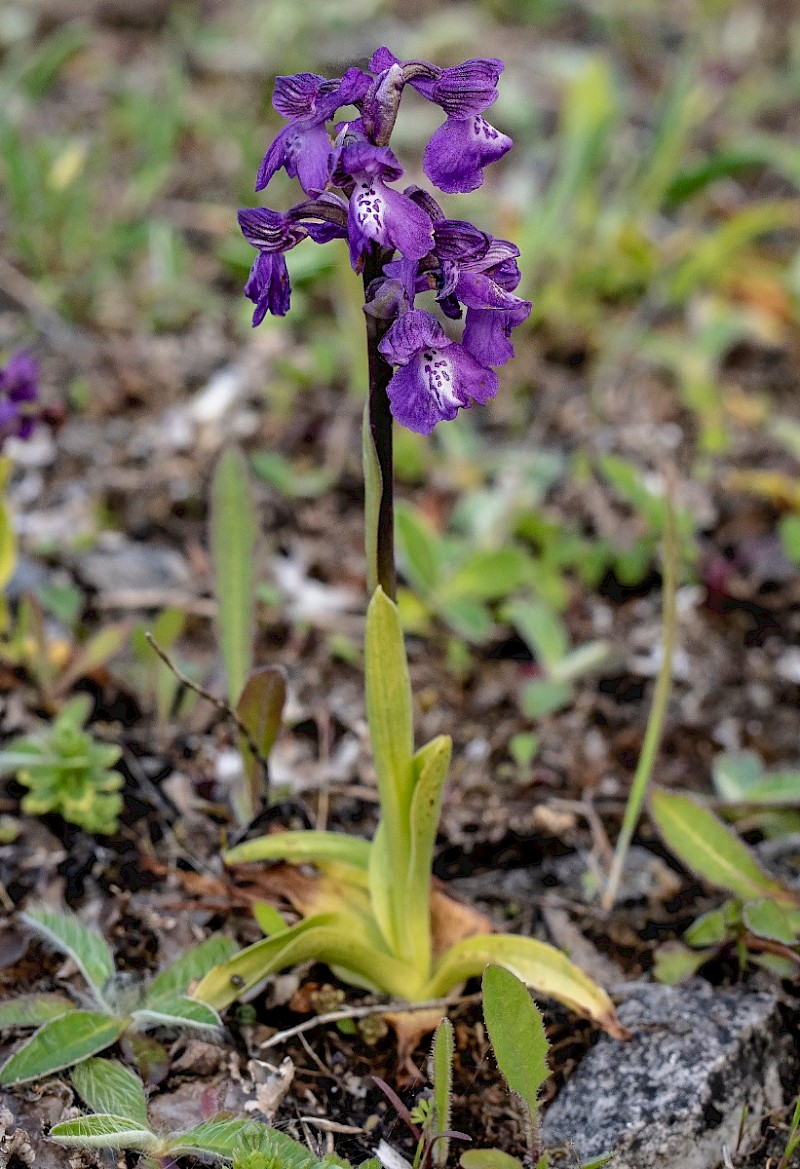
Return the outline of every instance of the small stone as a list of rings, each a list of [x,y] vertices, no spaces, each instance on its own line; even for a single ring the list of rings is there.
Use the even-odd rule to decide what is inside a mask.
[[[191,576],[184,557],[174,549],[131,541],[115,533],[108,533],[102,537],[95,549],[78,557],[78,566],[81,578],[100,593],[121,590],[143,591],[186,587]]]
[[[554,1102],[542,1124],[542,1143],[547,1147],[573,1145],[581,1162],[612,1152],[614,1169],[714,1169],[721,1161],[723,1146],[735,1149],[745,1106],[751,1123],[769,1110],[782,1108],[786,1101],[780,1074],[790,1074],[797,1057],[777,998],[771,994],[714,988],[698,979],[676,988],[642,983],[627,987],[619,1018],[634,1034],[627,1044],[602,1036]],[[744,1152],[749,1134],[757,1138],[758,1124],[746,1125]]]

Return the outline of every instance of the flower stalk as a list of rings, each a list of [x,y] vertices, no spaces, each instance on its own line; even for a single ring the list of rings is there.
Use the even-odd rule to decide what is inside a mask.
[[[365,507],[365,541],[368,587],[371,595],[379,584],[387,596],[394,600],[396,595],[396,574],[394,554],[393,461],[393,422],[387,390],[394,372],[378,348],[389,327],[389,322],[365,313],[367,341],[369,388],[365,418],[364,453]],[[381,275],[381,253],[375,246],[365,265],[364,274],[365,296],[369,285]],[[379,475],[373,473],[376,464]]]

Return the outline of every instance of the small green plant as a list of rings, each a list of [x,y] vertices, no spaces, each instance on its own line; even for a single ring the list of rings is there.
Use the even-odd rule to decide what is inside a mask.
[[[22,919],[32,931],[74,960],[87,983],[88,993],[82,1006],[60,993],[34,993],[0,1004],[0,1028],[33,1027],[39,1028],[0,1069],[0,1084],[13,1084],[39,1078],[81,1062],[124,1038],[135,1058],[141,1052],[141,1061],[153,1060],[152,1039],[145,1049],[135,1041],[152,1028],[190,1028],[211,1033],[221,1024],[215,1010],[187,995],[188,987],[217,963],[231,957],[237,946],[223,935],[212,936],[155,976],[148,986],[133,982],[115,969],[112,952],[100,934],[86,927],[72,915],[41,909],[22,914]],[[160,1058],[168,1060],[164,1050]]]
[[[796,1103],[791,1122],[784,1151],[777,1169],[788,1169],[790,1159],[800,1145],[800,1096]]]
[[[91,698],[81,695],[69,702],[59,714],[51,728],[39,736],[24,736],[10,742],[0,754],[0,774],[15,774],[19,782],[30,791],[22,799],[22,812],[34,815],[56,812],[67,821],[94,833],[109,835],[116,831],[123,803],[120,791],[124,782],[122,775],[112,768],[122,754],[120,746],[97,742],[90,733],[82,729],[90,710]]]
[[[157,1132],[149,1122],[145,1092],[142,1082],[134,1073],[118,1062],[94,1057],[73,1069],[71,1076],[75,1089],[92,1110],[92,1114],[61,1122],[50,1128],[51,1141],[67,1147],[128,1150],[143,1153],[143,1165],[155,1169],[174,1169],[176,1158],[189,1155],[205,1161],[220,1160],[231,1163],[231,1169],[274,1169],[278,1164],[284,1169],[352,1169],[347,1161],[332,1155],[319,1157],[291,1137],[260,1122],[219,1113],[184,1131],[167,1134]],[[372,1159],[361,1164],[357,1169],[379,1169],[379,1161]]]
[[[443,1169],[448,1159],[450,1138],[470,1140],[468,1135],[450,1130],[450,1117],[452,1094],[452,1065],[454,1049],[454,1035],[452,1024],[444,1017],[437,1027],[434,1036],[428,1070],[433,1094],[419,1097],[414,1107],[409,1110],[394,1090],[381,1077],[373,1076],[374,1081],[390,1102],[407,1127],[416,1143],[414,1160],[410,1165],[393,1149],[393,1160],[398,1159],[408,1165],[408,1169]]]
[[[688,947],[679,942],[665,944],[657,953],[656,975],[664,982],[677,982],[693,973],[707,961],[724,949],[732,949],[742,966],[748,961],[767,968],[785,977],[796,977],[800,960],[800,895],[765,872],[747,846],[711,812],[689,797],[657,790],[651,797],[651,810],[654,822],[666,844],[687,868],[713,885],[734,894],[724,905],[698,918],[684,935]]]
[[[291,900],[306,919],[288,929],[272,919],[268,926],[274,932],[206,975],[194,992],[203,1001],[220,1010],[278,970],[311,958],[325,962],[344,979],[405,1001],[418,1002],[446,995],[466,979],[481,975],[488,961],[506,965],[533,986],[598,1022],[613,1034],[622,1034],[608,996],[555,947],[531,938],[505,934],[483,934],[442,946],[432,925],[431,870],[442,797],[451,755],[450,737],[441,735],[414,753],[411,687],[398,611],[379,586],[368,608],[366,636],[366,703],[382,813],[374,842],[334,832],[292,831],[248,841],[226,853],[226,864],[285,860],[296,864],[313,863],[323,874],[314,882],[299,882]],[[440,927],[452,904],[440,895],[435,906]]]
[[[51,1128],[49,1136],[52,1141],[66,1147],[126,1149],[144,1153],[144,1166],[174,1166],[174,1158],[188,1154],[209,1159],[231,1160],[241,1145],[242,1138],[264,1127],[253,1121],[220,1114],[177,1134],[163,1135],[156,1132],[149,1123],[144,1088],[140,1078],[119,1062],[92,1057],[72,1070],[71,1077],[75,1089],[92,1110],[93,1114],[61,1122]]]
[[[749,825],[756,825],[769,838],[800,831],[800,771],[791,769],[766,771],[760,758],[753,751],[732,751],[723,753],[714,760],[712,775],[715,790],[722,804],[721,810],[727,818],[746,817]]]

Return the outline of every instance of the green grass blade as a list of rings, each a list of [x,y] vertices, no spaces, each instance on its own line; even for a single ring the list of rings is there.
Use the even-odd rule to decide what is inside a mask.
[[[220,642],[227,675],[229,701],[234,706],[241,694],[252,665],[252,651],[254,635],[254,605],[255,583],[254,555],[257,532],[257,519],[251,492],[246,460],[240,449],[230,448],[224,452],[216,466],[211,486],[210,513],[210,542],[215,578],[215,589],[218,605],[217,620]]]
[[[264,861],[281,860],[296,864],[338,861],[366,870],[369,864],[370,844],[365,839],[342,833],[298,830],[278,833],[244,842],[223,854],[226,865],[233,865]]]

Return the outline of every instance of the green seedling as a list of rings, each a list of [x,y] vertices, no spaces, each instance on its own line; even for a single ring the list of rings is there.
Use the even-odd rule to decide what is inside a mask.
[[[508,1086],[520,1098],[525,1111],[528,1154],[525,1162],[499,1149],[468,1150],[460,1155],[462,1169],[546,1169],[549,1163],[548,1154],[542,1150],[539,1132],[540,1094],[550,1074],[548,1063],[549,1046],[542,1016],[524,984],[505,968],[489,964],[484,972],[482,988],[484,1019],[499,1069]],[[598,1169],[610,1160],[610,1156],[604,1156],[586,1165],[582,1169]]]
[[[715,759],[712,771],[714,788],[722,804],[722,810],[726,817],[746,818],[749,824],[756,824],[769,838],[800,831],[800,771],[789,769],[766,771],[760,758],[752,751],[725,752]]]
[[[71,1077],[74,1088],[94,1113],[56,1124],[50,1129],[49,1140],[66,1147],[130,1150],[144,1154],[142,1164],[153,1169],[173,1169],[176,1157],[193,1156],[205,1160],[233,1160],[241,1149],[243,1139],[250,1137],[259,1140],[264,1126],[254,1121],[221,1114],[179,1133],[166,1135],[156,1132],[149,1123],[146,1098],[142,1081],[121,1063],[101,1058],[91,1058],[74,1068]]]
[[[180,680],[162,659],[155,656],[147,638],[148,631],[160,647],[167,653],[171,651],[183,632],[186,624],[186,614],[180,609],[167,609],[158,616],[151,626],[141,625],[134,630],[131,641],[137,661],[136,682],[138,691],[152,701],[159,727],[164,728],[173,714],[187,714],[196,700],[196,693],[187,687],[182,688]]]
[[[450,1139],[471,1140],[468,1135],[450,1130],[450,1115],[452,1095],[452,1067],[454,1048],[454,1031],[448,1019],[444,1018],[437,1027],[432,1046],[428,1069],[432,1087],[432,1096],[420,1096],[413,1108],[409,1110],[394,1090],[380,1077],[374,1076],[373,1080],[390,1102],[407,1127],[416,1144],[413,1162],[409,1163],[396,1150],[392,1150],[392,1158],[410,1169],[430,1169],[434,1166],[440,1169],[447,1164]]]
[[[312,1169],[351,1169],[350,1163],[333,1155],[318,1157],[303,1145],[282,1132],[256,1121],[219,1113],[184,1131],[167,1134],[156,1131],[150,1124],[143,1084],[135,1074],[118,1062],[93,1057],[75,1068],[70,1074],[76,1091],[92,1110],[92,1114],[61,1122],[51,1128],[49,1138],[62,1146],[87,1149],[101,1148],[139,1152],[147,1169],[175,1169],[176,1158],[188,1156],[207,1162],[223,1161],[235,1169]],[[357,1169],[380,1169],[379,1161],[372,1159],[362,1163]]]
[[[524,684],[520,697],[521,710],[528,718],[536,719],[567,707],[572,701],[574,684],[580,678],[597,671],[609,660],[611,649],[609,643],[600,639],[575,649],[570,648],[568,632],[558,613],[545,602],[531,599],[517,599],[506,604],[502,610],[502,617],[515,627],[535,657],[540,676]]]
[[[676,943],[660,948],[656,971],[662,981],[677,982],[693,973],[722,950],[732,949],[742,965],[749,961],[772,970],[784,977],[795,977],[800,963],[800,895],[765,872],[747,846],[711,812],[694,800],[678,794],[656,791],[651,798],[651,810],[654,822],[666,844],[686,867],[712,885],[734,894],[722,907],[700,917],[683,935],[689,947]]]
[[[89,696],[79,696],[66,705],[50,729],[39,736],[24,736],[11,741],[0,754],[0,774],[13,774],[28,791],[21,803],[23,812],[33,815],[58,813],[69,823],[77,824],[89,832],[108,835],[115,833],[123,803],[120,791],[124,782],[122,775],[112,767],[123,753],[118,745],[98,743],[90,733],[82,729],[91,707]]]
[[[365,650],[367,711],[381,807],[381,819],[373,842],[339,833],[307,831],[282,833],[243,843],[226,854],[227,865],[280,860],[317,866],[321,874],[315,881],[299,880],[289,896],[305,920],[287,929],[271,919],[271,936],[251,946],[204,977],[194,993],[203,1001],[220,1010],[260,984],[273,972],[309,959],[325,962],[345,980],[404,1001],[419,1002],[445,995],[469,978],[480,975],[489,961],[508,966],[529,984],[585,1014],[616,1035],[622,1033],[607,995],[557,949],[534,939],[509,935],[482,934],[444,946],[438,939],[444,916],[453,911],[446,898],[436,898],[437,929],[432,928],[431,869],[444,785],[451,755],[451,739],[441,735],[414,753],[411,687],[397,608],[378,587],[368,609]]]
[[[41,909],[22,914],[22,920],[32,931],[76,962],[88,987],[80,1005],[62,994],[34,993],[0,1004],[0,1028],[37,1027],[36,1031],[0,1069],[0,1084],[12,1084],[37,1079],[83,1061],[121,1040],[143,1064],[156,1058],[168,1064],[166,1050],[154,1050],[152,1039],[143,1040],[143,1033],[155,1028],[177,1028],[212,1033],[220,1026],[219,1016],[211,1007],[189,996],[188,987],[217,963],[226,960],[237,950],[234,942],[220,935],[209,938],[155,976],[148,985],[135,984],[116,970],[110,948],[100,934],[87,928],[71,915]]]
[[[412,627],[425,628],[431,615],[439,616],[458,636],[473,644],[481,644],[489,638],[494,626],[491,605],[511,595],[535,579],[535,562],[519,547],[475,550],[472,541],[457,537],[437,535],[427,522],[409,507],[398,505],[396,514],[398,549],[402,569],[414,593],[400,592],[399,603],[406,623]]]

